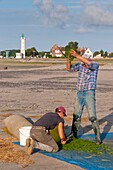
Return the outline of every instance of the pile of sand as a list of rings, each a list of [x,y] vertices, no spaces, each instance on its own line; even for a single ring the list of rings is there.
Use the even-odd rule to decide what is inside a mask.
[[[25,153],[24,149],[21,148],[17,145],[12,143],[12,141],[15,141],[16,139],[12,137],[8,138],[2,139],[0,139],[0,162],[8,162],[12,163],[11,162],[19,164],[23,167],[29,166],[28,165],[33,163],[33,162],[30,158],[30,156]]]

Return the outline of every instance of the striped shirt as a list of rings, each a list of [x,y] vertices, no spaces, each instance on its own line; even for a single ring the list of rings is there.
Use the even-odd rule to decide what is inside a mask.
[[[91,90],[95,90],[96,88],[96,83],[98,71],[99,65],[97,62],[91,61],[88,65],[87,63],[87,68],[83,66],[83,64],[82,63],[78,63],[73,65],[71,65],[70,71],[78,71],[78,90],[80,91]]]

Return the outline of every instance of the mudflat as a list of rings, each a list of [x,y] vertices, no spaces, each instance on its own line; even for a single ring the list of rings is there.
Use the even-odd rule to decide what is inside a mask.
[[[21,114],[31,118],[32,118],[33,122],[46,112],[53,111],[58,106],[63,106],[66,108],[68,116],[66,117],[65,122],[67,125],[71,125],[72,117],[74,110],[74,104],[76,99],[77,85],[77,73],[73,72],[74,73],[67,72],[65,68],[66,64],[66,59],[38,59],[31,61],[32,60],[18,61],[16,60],[13,62],[1,60],[0,63],[0,96],[1,94],[0,103],[0,140],[10,138],[10,136],[6,134],[3,130],[4,125],[3,124],[3,119],[10,115],[15,114]],[[101,133],[113,132],[113,86],[113,64],[109,63],[105,63],[99,67],[99,73],[97,81],[96,99],[97,111],[97,116],[99,120],[100,127]],[[38,153],[35,153],[29,158],[34,160],[33,164],[26,167],[25,169],[29,170],[31,166],[33,170],[37,168],[41,170],[46,169],[53,169],[53,167],[56,169],[72,169],[76,168],[77,169],[81,169],[80,167],[73,165],[42,155]],[[90,125],[86,111],[85,109],[84,111],[81,124],[83,128],[80,133],[85,134],[89,133],[93,133],[92,129],[90,128],[85,131],[83,130],[86,126]],[[16,162],[10,163],[6,161],[1,161],[0,164],[2,169],[13,169],[13,167],[17,169],[21,169],[23,168],[14,163]],[[53,163],[51,165],[51,159],[53,159]],[[58,165],[60,161],[60,166]]]

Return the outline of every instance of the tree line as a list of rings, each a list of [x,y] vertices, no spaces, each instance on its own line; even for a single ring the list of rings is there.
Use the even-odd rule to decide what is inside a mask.
[[[49,51],[40,51],[42,52],[36,51],[38,50],[34,47],[28,49],[26,49],[25,54],[26,52],[26,57],[37,57],[35,56],[41,57],[45,55],[46,52],[46,57],[47,57],[49,58],[53,56],[51,56]],[[64,47],[65,51],[65,53],[64,57],[67,57],[69,54],[70,49],[74,49],[75,50],[79,53],[81,52],[77,51],[78,47],[78,45],[79,43],[75,41],[75,42],[72,41],[70,42]],[[94,58],[95,56],[100,54],[101,56],[105,58],[108,57],[110,58],[113,57],[113,52],[109,53],[106,51],[101,50],[99,51],[95,51],[93,54]],[[16,53],[19,53],[20,51],[19,49],[15,50],[17,49],[14,49],[10,50],[6,50],[9,51],[9,57],[13,57],[14,58],[16,57]],[[6,57],[6,51],[1,51],[0,54],[1,52],[0,56],[1,55],[4,57]]]

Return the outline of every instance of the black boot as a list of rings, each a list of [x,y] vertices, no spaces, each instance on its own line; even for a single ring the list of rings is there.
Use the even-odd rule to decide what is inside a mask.
[[[78,115],[73,114],[72,128],[71,133],[73,137],[77,138],[77,134],[78,128],[80,125],[80,121]]]
[[[96,119],[93,123],[92,121],[92,125],[94,132],[95,136],[96,144],[101,144],[102,142],[100,138],[100,132],[99,125],[97,120]]]

